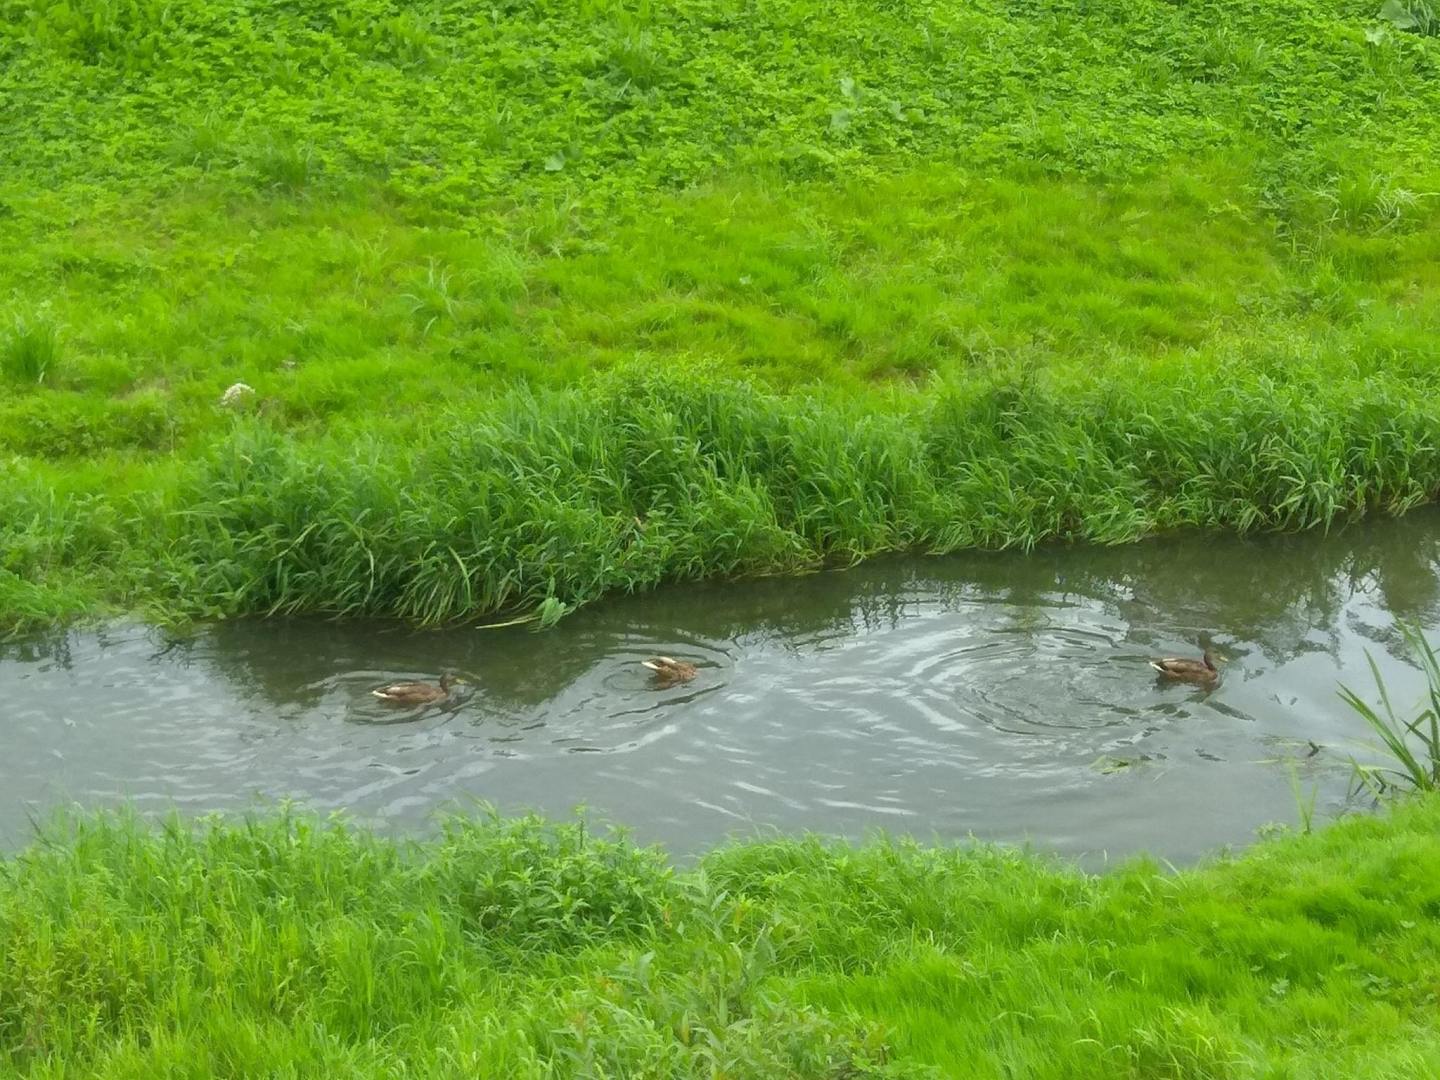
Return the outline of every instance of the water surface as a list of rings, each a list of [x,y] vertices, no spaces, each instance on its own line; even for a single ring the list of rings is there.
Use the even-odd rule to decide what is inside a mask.
[[[0,647],[0,711],[6,743],[0,762],[0,844],[23,843],[31,818],[67,801],[98,807],[128,801],[144,809],[239,810],[283,796],[395,830],[425,830],[438,810],[480,800],[563,815],[580,803],[680,852],[708,847],[728,836],[808,830],[856,836],[876,828],[947,840],[974,835],[1099,859],[1145,850],[1179,862],[1252,837],[1263,823],[1297,821],[1290,770],[1327,814],[1343,808],[1358,725],[1335,699],[1339,680],[1368,687],[1364,650],[1370,650],[1407,706],[1421,685],[1400,644],[1396,618],[1434,627],[1440,614],[1440,512],[1429,510],[1331,533],[1246,539],[1191,534],[1128,546],[893,560],[801,578],[675,588],[588,608],[547,632],[466,628],[420,633],[386,625],[241,620],[178,636],[136,626],[61,633]],[[451,668],[469,672],[475,683],[446,707],[399,711],[369,697],[375,683]],[[1215,691],[1156,685],[1147,656],[1197,651],[1204,636],[1232,657]],[[694,683],[657,691],[637,661],[656,653],[692,658],[702,666]]]

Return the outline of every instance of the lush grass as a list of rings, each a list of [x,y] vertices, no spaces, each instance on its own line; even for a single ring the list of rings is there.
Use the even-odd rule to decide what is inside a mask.
[[[117,1],[71,6],[0,0],[0,125],[8,134],[0,190],[0,621],[8,625],[116,606],[170,615],[296,609],[442,617],[589,599],[599,590],[730,571],[774,570],[883,549],[1133,537],[1168,525],[1295,526],[1433,497],[1433,431],[1422,412],[1440,357],[1440,45],[1421,21],[1405,30],[1359,1],[1292,5],[1063,2],[953,5],[849,3],[514,4]],[[596,374],[649,372],[683,381],[699,365],[702,385],[626,394]],[[258,389],[248,428],[216,403],[235,380]],[[234,490],[254,448],[273,491]],[[1337,413],[1318,416],[1299,389],[1319,385]],[[703,415],[724,401],[740,413],[719,426]],[[1188,422],[1191,400],[1225,439]],[[663,440],[657,457],[633,450],[639,436]],[[505,453],[467,457],[483,435]],[[645,544],[620,532],[643,520]]]
[[[657,855],[568,826],[522,821],[456,821],[437,840],[402,843],[297,818],[148,827],[123,817],[83,818],[55,827],[0,871],[0,1067],[17,1076],[804,1076],[1409,1077],[1432,1074],[1440,1063],[1435,997],[1440,981],[1439,889],[1430,870],[1440,856],[1440,803],[1430,797],[1379,819],[1352,819],[1315,835],[1268,842],[1234,861],[1172,875],[1143,864],[1098,877],[1000,848],[948,849],[875,842],[853,849],[795,840],[723,849],[678,875]]]
[[[0,340],[0,371],[7,377],[22,383],[40,384],[49,376],[53,377],[59,354],[58,338],[54,326],[44,322],[32,324],[18,318]]]
[[[1121,370],[1106,378],[1022,368],[880,397],[771,395],[696,372],[664,376],[621,370],[578,391],[509,391],[482,413],[445,411],[425,422],[296,442],[260,420],[240,419],[215,449],[177,469],[149,468],[133,489],[86,496],[56,494],[74,477],[36,468],[0,492],[0,533],[11,612],[49,615],[114,596],[194,615],[306,611],[441,620],[479,612],[558,611],[606,593],[710,575],[790,570],[892,550],[1023,547],[1051,538],[1116,543],[1185,524],[1250,529],[1309,527],[1371,510],[1398,512],[1440,492],[1440,421],[1432,407],[1436,374],[1376,378],[1377,358],[1340,354],[1267,368],[1261,357],[1222,359],[1137,382]]]
[[[1280,359],[1335,348],[1394,358],[1402,367],[1435,366],[1440,281],[1440,197],[1420,200],[1387,217],[1342,219],[1325,199],[1309,212],[1303,237],[1286,235],[1245,189],[1253,162],[1231,157],[1171,165],[1142,180],[1109,183],[1041,177],[978,178],[929,166],[866,182],[795,184],[762,175],[728,179],[604,216],[577,206],[554,220],[548,207],[494,215],[498,236],[463,226],[408,222],[407,210],[378,198],[252,199],[233,206],[215,190],[190,192],[33,237],[24,258],[6,266],[18,318],[57,337],[66,361],[41,390],[0,399],[0,449],[54,459],[208,443],[223,418],[215,404],[226,386],[240,379],[258,388],[273,422],[302,436],[344,418],[413,415],[443,401],[480,410],[501,382],[564,386],[638,356],[657,368],[696,356],[786,389],[822,381],[859,392],[879,380],[968,372],[1014,361],[1084,370],[1098,360],[1125,360],[1142,376],[1150,362],[1245,349]]]

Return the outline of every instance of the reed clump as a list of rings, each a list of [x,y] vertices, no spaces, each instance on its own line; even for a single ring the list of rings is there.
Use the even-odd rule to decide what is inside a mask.
[[[1352,762],[1357,784],[1379,797],[1405,793],[1433,792],[1440,788],[1440,657],[1418,626],[1403,626],[1402,635],[1426,680],[1425,702],[1409,719],[1398,710],[1373,658],[1366,654],[1379,699],[1378,709],[1348,686],[1341,687],[1340,698],[1364,721],[1370,732],[1378,738],[1378,748],[1385,760],[1385,764]]]

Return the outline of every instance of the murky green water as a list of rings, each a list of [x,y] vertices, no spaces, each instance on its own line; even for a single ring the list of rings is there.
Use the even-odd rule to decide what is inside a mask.
[[[0,647],[0,706],[5,744],[0,760],[0,843],[23,843],[30,817],[62,802],[233,810],[283,796],[396,828],[423,829],[435,810],[477,800],[562,814],[581,803],[681,852],[768,830],[861,834],[875,827],[931,838],[986,837],[1100,858],[1144,849],[1177,860],[1252,839],[1257,825],[1297,819],[1287,762],[1330,814],[1343,805],[1357,723],[1335,699],[1339,680],[1368,685],[1363,653],[1370,648],[1407,705],[1421,685],[1399,642],[1397,616],[1433,629],[1440,614],[1440,512],[1429,510],[1332,534],[1252,539],[1188,536],[1126,547],[891,561],[805,578],[675,589],[586,609],[552,631],[460,629],[433,633],[311,622],[236,622],[178,638],[136,627],[59,635]],[[376,682],[452,668],[472,673],[477,684],[447,707],[399,713],[368,696]],[[1233,658],[1215,692],[1157,685],[1144,660],[1154,653],[1192,652],[1205,633]],[[655,653],[691,657],[703,667],[694,684],[656,691],[636,661]]]

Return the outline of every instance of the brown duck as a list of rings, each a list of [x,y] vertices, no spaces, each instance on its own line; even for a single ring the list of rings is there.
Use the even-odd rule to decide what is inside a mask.
[[[643,666],[654,672],[654,680],[660,687],[667,687],[691,681],[696,676],[698,669],[694,663],[678,660],[668,657],[656,657],[642,662]]]
[[[451,672],[445,672],[440,677],[438,685],[420,681],[405,681],[390,683],[372,690],[371,694],[389,703],[409,705],[425,704],[447,698],[458,679]]]
[[[1193,683],[1199,685],[1213,685],[1218,681],[1219,673],[1215,657],[1209,649],[1205,649],[1200,659],[1188,658],[1166,658],[1154,659],[1149,662],[1162,678]]]

